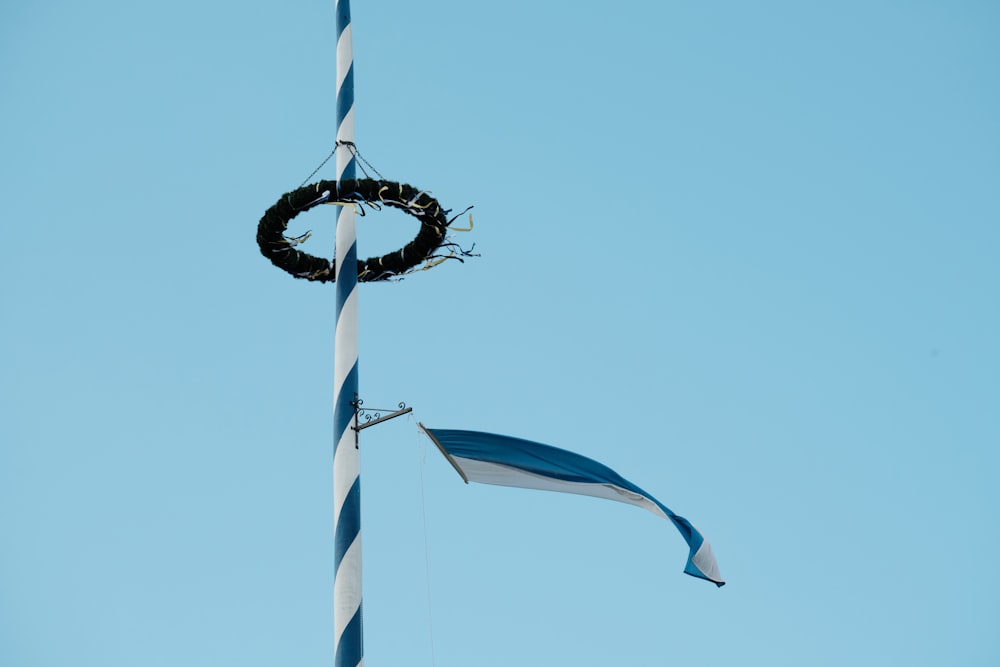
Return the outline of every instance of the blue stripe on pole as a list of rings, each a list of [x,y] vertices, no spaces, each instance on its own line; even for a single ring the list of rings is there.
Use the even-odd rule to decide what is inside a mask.
[[[351,23],[350,8],[348,0],[339,0],[336,4],[336,13],[337,39],[339,40],[343,32]]]
[[[689,556],[684,570],[687,574],[724,585],[710,545],[689,521],[673,512],[651,495],[603,464],[578,454],[547,445],[512,437],[473,431],[423,428],[465,479],[482,483],[588,495],[635,505],[667,518],[674,524],[689,546]]]
[[[337,522],[335,533],[335,577],[340,565],[341,561],[360,531],[360,525],[355,522],[342,521]],[[360,516],[360,502],[361,498],[360,483],[361,478],[357,477],[345,499],[340,513],[341,517],[349,517]]]
[[[358,385],[358,363],[356,359],[354,365],[343,382],[341,390],[337,396],[334,408],[335,421],[334,426],[334,452],[339,444],[343,435],[350,425],[355,413],[353,404]]]
[[[357,163],[355,158],[352,156],[346,164],[340,177],[340,180],[345,180],[354,179],[356,176],[356,165]],[[356,249],[355,251],[355,260],[356,258]]]
[[[354,67],[352,63],[344,80],[340,88],[337,92],[337,118],[342,122],[347,116],[354,105],[353,71]]]
[[[336,647],[336,657],[338,665],[348,665],[353,667],[361,663],[363,652],[363,644],[360,639],[362,635],[362,609],[360,605],[357,611],[348,623],[344,630],[340,641]]]
[[[338,314],[338,320],[337,324],[339,325],[339,315],[342,311],[344,305],[353,292],[358,282],[357,269],[357,243],[355,242],[349,247],[341,265],[337,267],[337,273],[335,276],[337,283],[341,285],[341,289],[335,290],[336,294],[336,311]]]

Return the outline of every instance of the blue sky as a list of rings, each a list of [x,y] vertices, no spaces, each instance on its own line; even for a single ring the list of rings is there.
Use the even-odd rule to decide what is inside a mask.
[[[761,3],[397,2],[353,3],[358,147],[386,178],[429,189],[449,208],[474,205],[477,260],[444,265],[394,284],[362,285],[360,307],[361,395],[370,407],[406,402],[428,426],[495,431],[568,448],[604,462],[698,525],[711,541],[728,585],[721,589],[682,574],[686,547],[670,525],[634,508],[593,499],[464,484],[406,418],[364,431],[362,442],[366,663],[372,665],[990,665],[999,663],[1000,366],[1000,198],[1000,10],[993,2]],[[258,255],[254,231],[265,208],[302,182],[335,141],[333,0],[285,3],[8,2],[0,7],[0,182],[7,232],[0,279],[0,663],[11,667],[332,664],[332,441],[333,287],[294,281]],[[412,238],[412,220],[390,211],[359,220],[360,255],[381,254]],[[334,212],[320,209],[296,219],[294,231],[314,230],[307,251],[332,255]]]

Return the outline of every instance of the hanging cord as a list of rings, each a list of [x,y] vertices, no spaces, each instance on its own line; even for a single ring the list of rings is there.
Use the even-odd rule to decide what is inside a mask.
[[[366,178],[373,178],[365,168],[366,164],[378,177],[378,180],[386,180],[370,162],[365,158],[361,154],[354,142],[338,140],[334,148],[328,155],[306,178],[298,188],[301,188],[310,182],[312,178],[316,175],[335,154],[340,147],[344,147],[348,149],[357,162]]]
[[[339,141],[338,143],[325,159],[314,169],[300,185],[299,188],[300,189],[310,182],[310,181],[325,165],[335,154],[339,145]]]
[[[418,428],[418,439],[421,445],[418,449],[420,478],[421,506],[423,521],[424,550],[425,554],[425,577],[427,593],[428,619],[428,625],[432,667],[436,665],[435,658],[431,595],[428,537],[425,495],[425,486],[423,469],[426,462],[427,444],[427,438],[421,436]],[[412,412],[409,418],[411,423],[415,421]]]
[[[365,168],[365,164],[375,173],[379,180],[384,181],[386,180],[378,170],[366,159],[362,156],[355,143],[344,141],[338,141],[338,146],[342,145],[348,148],[352,154],[358,161],[358,165],[367,178],[372,178],[372,177]]]

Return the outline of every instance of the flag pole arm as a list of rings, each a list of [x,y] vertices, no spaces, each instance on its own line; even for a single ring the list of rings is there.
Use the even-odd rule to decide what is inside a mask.
[[[353,427],[355,431],[360,431],[364,429],[405,414],[412,412],[412,407],[406,407],[384,416],[371,419],[371,420]]]

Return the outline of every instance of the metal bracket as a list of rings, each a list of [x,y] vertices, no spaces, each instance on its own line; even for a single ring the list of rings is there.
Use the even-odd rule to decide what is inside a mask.
[[[389,409],[377,408],[362,408],[363,402],[360,398],[355,397],[351,404],[355,407],[355,424],[352,428],[357,433],[364,429],[408,413],[412,412],[412,407],[407,407],[404,402],[400,402],[397,409],[383,416],[382,412],[388,412]],[[363,415],[365,423],[358,423]]]

